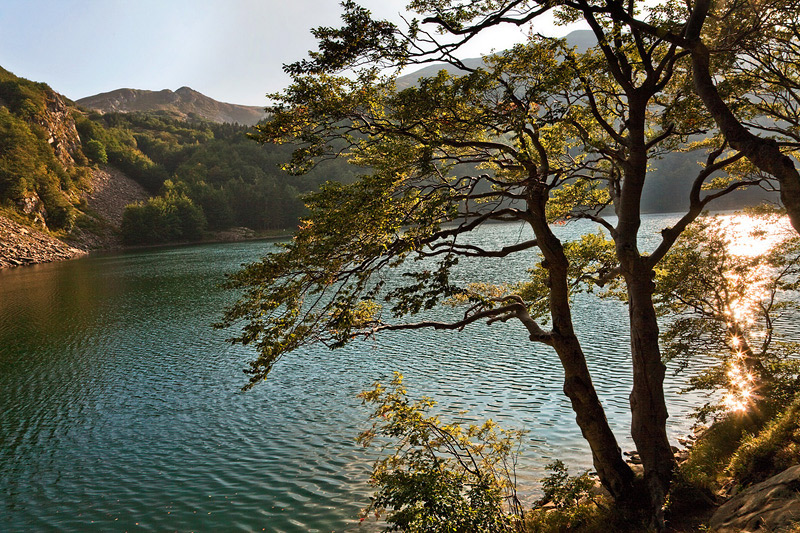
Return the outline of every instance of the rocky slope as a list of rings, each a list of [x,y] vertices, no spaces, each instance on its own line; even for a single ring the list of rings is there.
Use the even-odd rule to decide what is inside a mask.
[[[90,190],[84,195],[90,216],[90,228],[74,228],[69,237],[62,241],[41,230],[22,225],[0,215],[0,269],[12,267],[65,260],[85,255],[92,250],[117,248],[122,246],[119,231],[125,206],[138,201],[147,199],[148,194],[139,184],[112,167],[92,169],[92,182]]]
[[[108,166],[92,170],[92,190],[87,196],[87,201],[90,209],[114,227],[119,228],[122,222],[123,213],[126,205],[147,199],[149,195],[142,186],[115,168]]]
[[[74,228],[67,241],[76,247],[86,251],[119,248],[123,246],[119,230],[121,226],[123,214],[126,206],[133,203],[146,200],[149,196],[146,190],[138,183],[113,167],[106,165],[100,168],[95,168],[91,170],[92,178],[91,187],[84,197],[87,207],[87,216],[91,222],[89,228],[82,229],[78,227]]]
[[[3,216],[0,216],[0,269],[11,267],[64,260],[84,255],[88,252],[70,246],[59,240],[54,238],[47,234],[38,230],[23,226]]]
[[[124,88],[76,100],[79,105],[102,113],[117,112],[142,112],[165,111],[173,113],[183,118],[187,118],[196,115],[210,121],[220,123],[238,123],[244,125],[253,125],[265,117],[264,109],[256,106],[248,106],[219,102],[188,87],[182,87],[175,91],[168,90],[154,91]]]

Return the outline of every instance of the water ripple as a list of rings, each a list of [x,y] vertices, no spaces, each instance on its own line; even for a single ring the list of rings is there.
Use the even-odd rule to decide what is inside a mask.
[[[475,422],[490,416],[506,427],[528,430],[517,472],[524,494],[532,494],[547,462],[558,456],[577,468],[589,468],[587,451],[562,388],[563,375],[556,356],[547,348],[529,343],[523,331],[511,324],[476,325],[462,333],[407,332],[356,343],[342,350],[311,349],[279,361],[269,381],[246,394],[237,391],[247,378],[240,372],[252,353],[224,342],[229,333],[209,328],[231,297],[218,287],[222,274],[258,257],[267,245],[260,242],[188,247],[102,256],[0,273],[0,530],[121,531],[138,527],[152,530],[299,531],[369,531],[354,518],[368,500],[367,480],[374,454],[359,448],[352,439],[366,426],[367,411],[354,396],[376,380],[389,381],[393,370],[404,372],[411,394],[435,396],[443,413]],[[628,398],[631,383],[626,310],[620,303],[580,298],[576,301],[579,333],[611,423],[627,448]],[[464,280],[523,279],[535,259],[532,254],[520,254],[491,267],[477,263],[461,265],[455,274]],[[685,377],[668,378],[671,434],[685,431],[689,423],[683,416],[693,399],[676,395]],[[476,237],[488,243],[509,235],[528,238],[518,227],[497,224]],[[650,220],[654,232],[665,219]]]

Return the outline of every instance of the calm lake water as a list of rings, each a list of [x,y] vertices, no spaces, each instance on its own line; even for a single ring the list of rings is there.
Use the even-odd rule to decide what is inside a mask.
[[[544,346],[531,344],[519,324],[476,325],[461,333],[418,332],[390,333],[375,341],[357,342],[343,350],[310,349],[286,358],[277,365],[269,381],[244,394],[238,390],[247,380],[242,371],[252,351],[225,343],[230,333],[210,328],[233,295],[219,288],[223,275],[264,254],[272,245],[264,241],[174,248],[108,255],[0,272],[0,531],[320,531],[361,531],[356,514],[368,501],[367,479],[373,457],[353,443],[356,435],[366,427],[367,411],[355,396],[376,380],[389,381],[394,370],[404,373],[410,394],[435,396],[444,411],[475,419],[494,418],[505,427],[527,429],[518,473],[523,490],[530,494],[548,461],[561,457],[575,470],[590,467],[586,448],[562,391],[561,369],[554,353]],[[576,309],[579,331],[608,415],[626,450],[633,447],[627,435],[630,380],[626,309],[618,302],[581,298]],[[464,264],[458,274],[464,280],[523,280],[534,254],[520,254],[502,261]],[[672,436],[688,431],[691,399],[678,393],[686,377],[669,375],[667,387]],[[485,227],[474,242],[495,243],[528,239],[528,233],[515,224]],[[673,217],[656,215],[646,220],[647,231],[655,235]],[[590,230],[590,226],[577,224],[558,229],[566,234]]]

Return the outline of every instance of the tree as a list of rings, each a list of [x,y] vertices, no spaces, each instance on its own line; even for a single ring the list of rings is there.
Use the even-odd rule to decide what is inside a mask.
[[[126,206],[121,226],[123,240],[128,244],[146,244],[161,243],[185,240],[197,240],[201,238],[206,227],[207,222],[201,208],[195,205],[189,197],[178,187],[174,186],[171,180],[166,180],[164,195]]]
[[[649,159],[679,147],[708,124],[707,117],[692,115],[690,95],[685,92],[688,54],[671,43],[635,28],[624,34],[618,21],[587,15],[600,45],[584,54],[568,48],[562,41],[534,36],[529,42],[486,59],[486,68],[470,69],[451,55],[456,44],[439,44],[414,21],[406,34],[387,22],[372,20],[367,11],[346,1],[343,29],[318,28],[320,51],[288,68],[295,82],[276,98],[270,121],[258,128],[261,141],[300,143],[288,168],[304,172],[320,161],[343,154],[371,171],[350,185],[330,184],[306,198],[310,215],[289,245],[233,276],[230,285],[244,290],[244,297],[227,311],[223,326],[245,321],[238,342],[255,345],[260,353],[249,369],[251,386],[264,378],[282,355],[316,341],[334,347],[381,332],[424,328],[457,330],[475,323],[517,320],[527,331],[531,341],[553,347],[565,371],[564,386],[602,482],[623,508],[645,507],[658,525],[675,463],[666,434],[667,411],[663,391],[664,366],[658,344],[658,326],[653,301],[655,268],[685,229],[711,201],[735,189],[762,182],[744,166],[730,166],[743,158],[716,136],[705,141],[706,163],[697,173],[690,195],[690,208],[674,226],[663,230],[661,244],[649,255],[639,252],[640,205]],[[610,283],[619,283],[628,297],[634,386],[631,394],[632,434],[644,462],[644,490],[637,486],[603,411],[588,370],[587,357],[573,328],[571,301],[575,292]],[[451,280],[450,271],[457,261],[476,257],[499,258],[535,248],[542,255],[529,283],[516,286],[461,285]],[[485,27],[505,21],[509,11],[495,8],[522,2],[417,2],[411,6],[434,13],[425,20],[465,39]],[[373,61],[425,62],[442,58],[465,71],[464,76],[439,75],[419,80],[419,86],[396,92],[392,79],[379,76]],[[470,231],[494,220],[529,224],[535,238],[486,250],[468,243]],[[590,235],[577,242],[563,243],[549,225],[578,218],[593,220],[608,236]],[[408,317],[447,302],[460,302],[465,308],[461,319],[411,321]],[[732,167],[729,180],[720,191],[703,192],[717,170]],[[437,267],[414,272],[406,260],[423,257],[436,262]],[[399,269],[400,286],[386,286],[384,272]],[[616,226],[599,216],[604,208],[613,208],[618,218]],[[369,63],[348,78],[339,70]],[[470,33],[462,33],[467,22],[478,17]]]
[[[758,169],[776,178],[780,186],[781,198],[794,228],[800,233],[800,173],[789,152],[797,148],[796,112],[800,94],[797,67],[800,49],[800,12],[795,3],[784,0],[763,0],[752,2],[697,0],[683,3],[668,0],[651,9],[637,7],[635,0],[596,3],[586,0],[563,3],[581,13],[588,19],[600,11],[620,24],[662,38],[691,53],[691,70],[694,89],[721,132],[733,148],[739,151]],[[774,122],[766,125],[749,122],[751,106],[741,104],[753,96],[763,104],[754,107],[773,121],[789,121],[789,127],[776,127]],[[743,79],[747,80],[744,93],[729,90]],[[529,2],[509,1],[502,4],[525,4]],[[647,18],[637,17],[644,12],[654,15]]]

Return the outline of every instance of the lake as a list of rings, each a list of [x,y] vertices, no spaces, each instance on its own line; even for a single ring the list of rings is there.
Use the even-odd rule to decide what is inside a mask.
[[[0,531],[131,531],[359,531],[357,513],[369,502],[367,481],[373,456],[353,441],[366,426],[367,411],[355,396],[376,380],[389,381],[394,370],[404,373],[410,395],[434,395],[443,412],[476,420],[492,417],[504,427],[527,430],[518,471],[522,492],[532,495],[548,461],[560,457],[576,472],[590,467],[588,452],[564,394],[557,356],[546,346],[532,344],[519,324],[474,325],[461,333],[422,331],[388,333],[376,340],[355,342],[343,350],[308,349],[280,360],[267,382],[246,393],[239,391],[248,378],[242,372],[253,351],[225,342],[233,333],[211,328],[234,295],[220,288],[224,274],[260,257],[273,246],[267,241],[178,247],[105,255],[0,272]],[[628,433],[628,396],[631,385],[626,309],[620,302],[583,297],[576,304],[577,325],[604,406],[624,449],[633,449]],[[535,259],[532,251],[503,259],[459,265],[458,278],[473,281],[522,280]],[[686,416],[696,399],[679,393],[687,377],[670,372],[666,386],[671,416],[668,426],[673,437],[688,431],[691,421]],[[530,236],[520,225],[502,224],[484,227],[473,242],[493,243],[524,240]],[[673,217],[662,215],[645,218],[646,232],[654,237]],[[557,229],[566,235],[591,230],[589,225],[577,223]],[[645,250],[656,241],[642,241]]]

